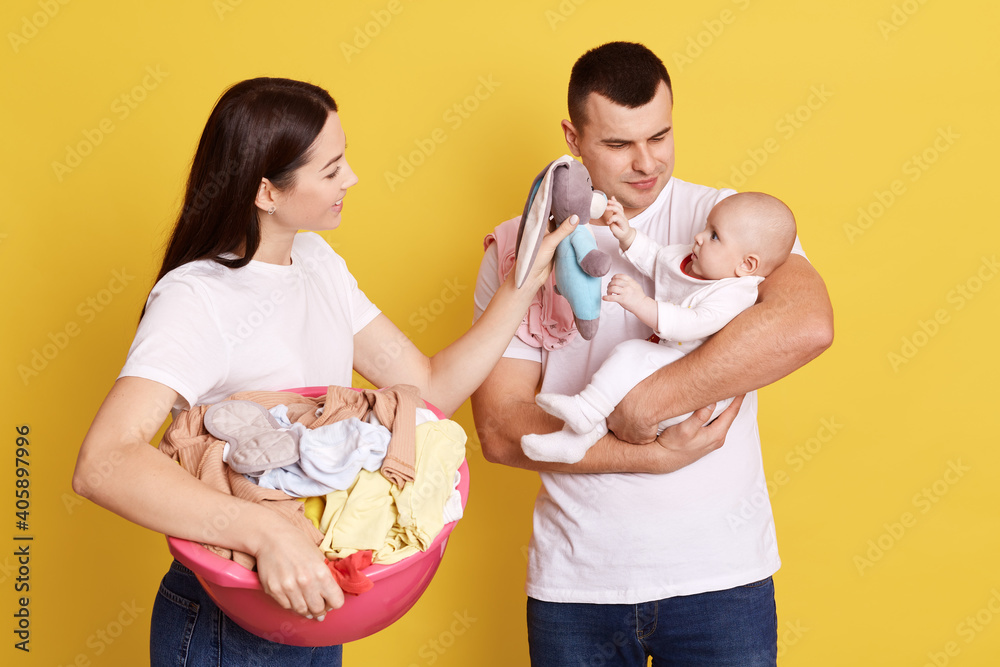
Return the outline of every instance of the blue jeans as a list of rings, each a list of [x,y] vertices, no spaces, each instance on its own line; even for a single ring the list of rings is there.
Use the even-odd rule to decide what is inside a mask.
[[[150,667],[261,667],[270,666],[293,667],[341,667],[342,646],[316,648],[291,646],[272,642],[248,632],[226,617],[210,598],[191,571],[175,560],[163,579],[154,603],[151,622],[150,655]]]
[[[761,581],[727,590],[670,598],[638,604],[589,604],[545,602],[529,598],[527,606],[528,640],[532,667],[645,667],[651,655],[653,667],[677,666],[682,667],[772,667],[776,664],[777,642],[777,625],[773,583],[770,577]]]

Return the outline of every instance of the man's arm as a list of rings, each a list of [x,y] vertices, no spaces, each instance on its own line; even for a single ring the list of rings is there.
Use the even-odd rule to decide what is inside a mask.
[[[831,304],[823,280],[803,256],[793,255],[760,284],[758,302],[738,316],[703,345],[688,355],[662,368],[638,385],[626,396],[608,419],[608,427],[626,441],[648,442],[658,422],[730,396],[736,396],[765,386],[789,374],[815,358],[833,343],[833,317]]]
[[[617,439],[610,433],[589,449],[583,460],[574,464],[540,462],[530,459],[523,453],[520,443],[521,436],[528,433],[550,433],[561,429],[562,422],[539,408],[534,402],[535,394],[541,375],[541,365],[536,362],[504,357],[472,397],[472,405],[478,436],[486,459],[491,462],[531,470],[551,472],[592,473],[627,472],[667,473],[681,468],[722,446],[729,428],[738,413],[742,399],[738,399],[709,426],[704,426],[713,411],[708,408],[698,410],[688,419],[667,429],[653,442],[647,445],[633,445]]]

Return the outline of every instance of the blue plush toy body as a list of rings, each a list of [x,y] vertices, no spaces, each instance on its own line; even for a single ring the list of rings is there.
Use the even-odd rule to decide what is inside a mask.
[[[588,172],[582,164],[566,155],[549,164],[533,182],[521,221],[518,240],[516,284],[520,287],[537,251],[538,244],[550,227],[575,214],[581,219],[578,228],[558,245],[554,257],[554,270],[557,291],[570,303],[577,328],[583,338],[589,340],[597,332],[601,306],[601,277],[610,269],[611,259],[607,254],[597,249],[596,241],[586,221],[602,216],[608,200],[602,192],[593,190]]]
[[[577,327],[582,337],[588,340],[596,333],[602,303],[601,277],[608,271],[610,260],[606,254],[598,250],[595,238],[587,223],[581,223],[574,232],[556,247],[554,268],[557,291],[568,300],[573,311]]]

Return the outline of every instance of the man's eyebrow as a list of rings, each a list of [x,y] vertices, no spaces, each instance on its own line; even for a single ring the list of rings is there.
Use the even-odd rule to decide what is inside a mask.
[[[629,139],[620,139],[611,137],[613,138],[602,139],[600,143],[607,145],[627,145],[635,142]],[[649,139],[653,139],[661,137],[669,132],[672,128],[672,126],[666,126],[666,127],[657,132],[649,137]]]

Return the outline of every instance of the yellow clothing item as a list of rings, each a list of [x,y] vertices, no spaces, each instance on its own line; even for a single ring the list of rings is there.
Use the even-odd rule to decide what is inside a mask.
[[[316,528],[320,530],[320,524],[325,505],[325,496],[311,497],[299,499],[304,503],[304,514],[305,518],[309,519]]]
[[[465,457],[466,434],[459,424],[449,420],[423,423],[416,428],[416,459],[414,480],[400,489],[380,474],[362,470],[354,484],[348,490],[332,492],[326,496],[318,528],[325,533],[320,546],[328,559],[343,558],[362,550],[373,550],[373,563],[390,564],[428,548],[443,527],[443,509],[454,488],[455,474]],[[306,502],[306,515],[314,515],[320,505]]]

